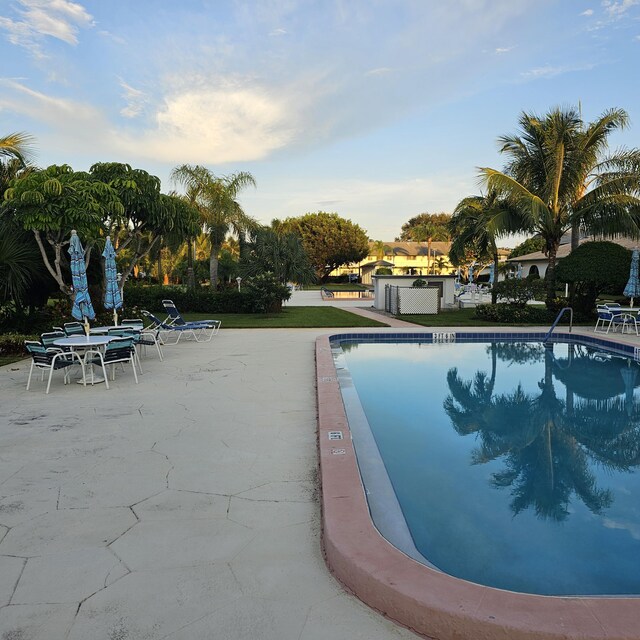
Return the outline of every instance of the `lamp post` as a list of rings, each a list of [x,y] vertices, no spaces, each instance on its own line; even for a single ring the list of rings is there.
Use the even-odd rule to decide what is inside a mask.
[[[238,292],[240,292],[241,288],[241,283],[242,279],[239,275],[237,278],[236,276],[236,280],[238,288]]]

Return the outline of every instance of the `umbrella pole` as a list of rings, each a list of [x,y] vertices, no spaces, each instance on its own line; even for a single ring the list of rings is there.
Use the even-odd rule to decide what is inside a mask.
[[[117,326],[118,324],[118,317],[116,309],[114,307],[113,316],[114,326]]]
[[[90,334],[90,325],[87,317],[85,316],[83,316],[83,320],[85,333],[88,340],[88,338]]]

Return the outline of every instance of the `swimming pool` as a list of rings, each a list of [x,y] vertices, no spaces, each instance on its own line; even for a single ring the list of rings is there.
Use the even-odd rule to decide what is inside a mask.
[[[335,357],[359,463],[374,523],[385,537],[409,555],[454,576],[501,589],[549,595],[637,595],[640,591],[637,561],[640,556],[640,476],[634,473],[640,463],[640,402],[636,388],[640,383],[639,366],[633,359],[595,347],[555,343],[496,341],[446,344],[343,342]],[[386,471],[392,490],[380,482]],[[404,521],[411,540],[401,537]],[[389,523],[389,513],[402,522]],[[376,446],[383,464],[374,458]],[[375,444],[365,432],[370,428]]]
[[[445,336],[422,332],[365,332],[324,336],[316,341],[316,356],[323,543],[327,563],[336,577],[366,603],[407,626],[433,638],[490,637],[515,639],[620,638],[640,640],[637,622],[640,615],[640,599],[633,596],[544,596],[485,586],[456,577],[412,559],[406,550],[400,550],[385,540],[374,526],[363,486],[351,437],[351,425],[344,410],[343,393],[337,381],[345,372],[336,368],[332,355],[337,345],[350,342],[429,342],[453,338],[457,343],[485,341],[496,337],[505,342],[542,340],[544,333],[510,329],[490,333],[467,331]],[[556,338],[613,352],[606,355],[623,356],[633,362],[637,361],[639,349],[628,339],[626,343],[579,330],[573,334],[560,333]],[[621,401],[629,403],[628,384],[621,377],[622,393],[616,394]],[[489,487],[494,493],[510,501],[509,487]],[[476,439],[476,434],[458,435],[449,423],[448,429],[457,440]],[[486,462],[475,465],[486,470],[484,484],[492,477]],[[574,511],[571,505],[563,522],[573,519]],[[422,348],[446,349],[447,346],[429,344]],[[392,381],[391,370],[387,368],[386,383]],[[514,370],[512,365],[506,378],[511,379]],[[557,360],[561,362],[563,353],[556,353]]]

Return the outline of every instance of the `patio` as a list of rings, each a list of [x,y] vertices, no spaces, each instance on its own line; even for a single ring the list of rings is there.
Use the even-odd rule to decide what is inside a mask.
[[[49,396],[38,378],[26,392],[27,361],[0,368],[0,637],[4,639],[53,640],[166,638],[192,640],[201,638],[281,640],[415,638],[414,634],[390,622],[346,593],[325,567],[320,544],[320,512],[316,492],[317,459],[314,340],[327,330],[223,330],[210,344],[187,343],[165,348],[165,363],[151,352],[137,386],[129,372],[117,375],[111,389],[62,384],[62,373],[55,376]]]

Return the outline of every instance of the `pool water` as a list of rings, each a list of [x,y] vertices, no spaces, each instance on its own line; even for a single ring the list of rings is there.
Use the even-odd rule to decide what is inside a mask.
[[[346,364],[415,547],[429,562],[450,575],[492,587],[530,593],[554,595],[640,595],[640,475],[640,370],[635,361],[579,345],[501,342],[447,344],[367,344],[343,343],[338,367]],[[360,465],[363,461],[357,437],[353,436]],[[373,491],[367,486],[369,501],[377,499]]]

